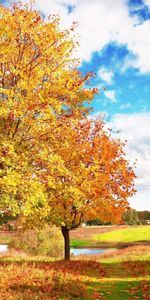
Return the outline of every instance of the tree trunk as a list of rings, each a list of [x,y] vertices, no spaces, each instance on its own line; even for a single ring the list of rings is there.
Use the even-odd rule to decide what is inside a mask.
[[[70,260],[70,242],[69,233],[69,229],[67,227],[63,226],[62,225],[61,229],[64,239],[64,259],[67,260],[65,261]]]

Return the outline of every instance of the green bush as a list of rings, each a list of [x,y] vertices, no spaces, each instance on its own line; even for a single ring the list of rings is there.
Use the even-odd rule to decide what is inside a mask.
[[[14,248],[18,250],[21,250],[31,255],[41,255],[53,257],[55,258],[64,256],[63,255],[63,239],[61,233],[59,229],[55,227],[45,226],[44,228],[40,229],[30,229],[23,231],[19,231],[17,235],[12,241],[10,245],[11,248]]]
[[[137,211],[133,209],[128,209],[130,210],[125,211],[122,217],[122,219],[124,223],[124,224],[129,225],[140,225],[141,222],[140,221],[138,217]]]
[[[111,222],[105,222],[99,219],[93,219],[95,220],[90,220],[86,221],[86,225],[91,226],[104,225],[111,225]]]

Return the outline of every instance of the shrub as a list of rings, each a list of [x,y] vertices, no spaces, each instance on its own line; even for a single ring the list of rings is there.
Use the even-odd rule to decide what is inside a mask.
[[[39,255],[50,256],[55,258],[60,257],[62,257],[63,253],[63,239],[62,237],[59,229],[55,227],[45,226],[44,228],[40,229],[30,229],[22,231],[19,231],[17,235],[12,241],[10,245],[11,248],[14,248],[18,250],[21,250],[29,254],[34,255]]]
[[[124,224],[129,225],[140,225],[140,222],[138,216],[137,211],[133,209],[130,209],[124,212],[122,217]]]

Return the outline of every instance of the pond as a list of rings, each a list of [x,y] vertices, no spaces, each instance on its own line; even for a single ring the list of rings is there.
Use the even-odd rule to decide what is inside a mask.
[[[8,249],[8,245],[0,245],[0,253],[6,252]]]
[[[112,251],[112,249],[107,249],[91,248],[71,248],[71,254],[75,256],[82,255],[95,254],[104,253]],[[8,249],[8,245],[0,245],[0,253],[3,253],[7,251]]]
[[[107,249],[91,248],[71,248],[71,254],[73,254],[75,256],[81,255],[94,254],[104,253],[112,251],[112,249]]]

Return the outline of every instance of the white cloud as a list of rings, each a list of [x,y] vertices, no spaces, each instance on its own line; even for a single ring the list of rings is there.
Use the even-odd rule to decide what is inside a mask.
[[[112,84],[113,74],[114,73],[110,70],[105,69],[107,68],[102,67],[102,69],[101,67],[97,73],[98,76],[104,81],[108,84]]]
[[[150,8],[150,0],[144,0],[145,4]]]
[[[44,10],[45,14],[54,13],[59,13],[62,17],[64,25],[68,26],[73,21],[77,21],[79,25],[78,30],[81,37],[80,40],[80,45],[79,56],[85,60],[90,60],[93,52],[100,50],[111,41],[115,41],[123,45],[127,45],[128,49],[137,57],[136,62],[133,59],[133,65],[140,69],[142,73],[150,71],[149,55],[150,51],[150,21],[148,20],[141,24],[137,25],[138,21],[136,17],[129,16],[128,7],[124,0],[117,0],[113,1],[113,6],[111,0],[101,1],[103,0],[74,0],[70,1],[60,0],[59,2],[55,0],[43,0],[45,1],[37,0],[40,9]],[[75,5],[75,8],[71,14],[67,15],[67,7],[63,4],[71,4]],[[148,4],[149,0],[147,0]]]
[[[138,193],[131,198],[129,199],[130,205],[133,208],[140,211],[144,210],[148,210],[149,212],[150,208],[150,192],[149,190],[147,191],[138,191]]]
[[[127,140],[126,150],[127,158],[133,163],[137,158],[137,165],[136,172],[137,178],[135,182],[136,183],[137,193],[130,201],[132,207],[143,210],[148,208],[150,211],[150,132],[149,128],[150,124],[150,113],[139,113],[130,115],[124,114],[115,114],[108,126],[116,130],[116,131],[121,130],[119,134],[113,134],[117,137],[123,140]]]
[[[78,55],[83,60],[90,60],[92,56],[93,52],[102,50],[102,48],[111,42],[116,42],[120,45],[126,45],[129,50],[136,58],[127,63],[126,67],[131,66],[137,67],[142,73],[150,72],[150,63],[149,59],[150,47],[150,19],[142,23],[139,23],[138,17],[129,15],[127,1],[123,0],[114,0],[116,1],[108,0],[58,0],[37,0],[37,6],[45,15],[54,14],[58,14],[62,17],[61,25],[67,27],[74,21],[78,22],[78,30],[80,37],[80,47]],[[68,9],[67,5],[74,5],[74,8],[70,14],[68,14]],[[150,0],[145,0],[145,4],[150,5]],[[27,2],[30,0],[25,0],[23,1]]]
[[[115,90],[111,90],[109,91],[105,91],[104,93],[107,98],[113,103],[117,102],[116,98],[116,94]]]
[[[135,180],[135,188],[137,189],[137,193],[128,199],[131,207],[140,210],[150,210],[150,132],[149,128],[150,124],[150,112],[144,112],[146,113],[126,114],[115,114],[110,121],[106,123],[106,128],[112,128],[112,134],[114,138],[120,138],[123,142],[127,139],[127,143],[125,149],[126,156],[132,167],[136,161],[136,167],[135,172],[137,177]],[[101,112],[98,112],[90,116],[93,120],[98,118],[101,119]],[[105,119],[109,116],[106,113],[106,118],[104,114]]]

